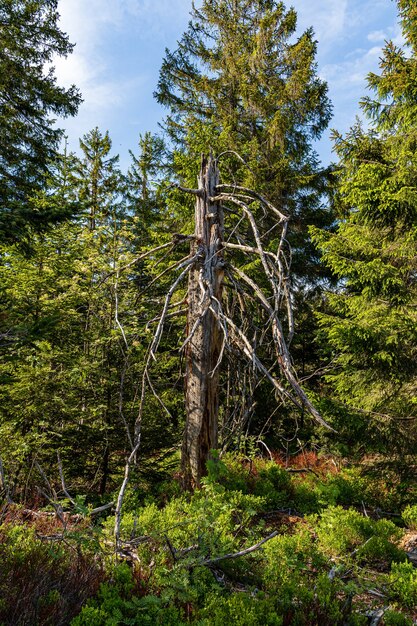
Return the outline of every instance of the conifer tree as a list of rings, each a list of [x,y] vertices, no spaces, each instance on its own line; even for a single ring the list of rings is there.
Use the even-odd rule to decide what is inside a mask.
[[[320,193],[324,179],[312,143],[319,138],[329,122],[331,111],[326,84],[316,73],[316,44],[311,28],[295,39],[297,16],[293,8],[286,10],[284,3],[276,0],[205,0],[200,8],[193,7],[189,26],[174,52],[167,50],[161,69],[156,99],[170,110],[165,123],[167,132],[179,151],[174,156],[174,168],[178,176],[188,184],[194,186],[202,151],[207,154],[210,148],[217,154],[229,150],[235,151],[247,163],[246,168],[231,154],[229,160],[229,168],[236,181],[266,195],[274,204],[292,216],[292,245],[294,249],[294,272],[305,278],[314,276],[317,257],[308,244],[306,224],[326,222],[328,216],[320,210]]]
[[[123,180],[117,165],[117,157],[111,156],[111,141],[108,134],[95,129],[84,137],[81,144],[84,156],[78,159],[72,154],[60,159],[61,166],[49,191],[59,197],[78,202],[85,210],[77,218],[32,236],[32,252],[29,258],[16,246],[4,245],[0,248],[0,297],[3,313],[0,319],[1,356],[0,367],[0,426],[1,452],[12,473],[19,470],[25,477],[35,458],[49,475],[56,476],[56,451],[60,452],[67,479],[89,480],[91,490],[105,493],[111,471],[118,466],[118,457],[114,460],[114,451],[128,448],[128,431],[136,419],[135,396],[143,358],[138,317],[137,290],[130,273],[117,271],[130,263],[134,255],[131,227],[124,200]]]
[[[297,301],[297,324],[293,342],[297,364],[306,364],[306,374],[315,370],[315,354],[311,346],[304,347],[302,318],[308,322],[308,334],[311,338],[311,306],[304,295],[320,283],[323,271],[318,262],[319,256],[311,244],[307,227],[310,223],[326,227],[332,220],[330,213],[322,207],[327,172],[322,171],[312,144],[328,125],[331,112],[326,83],[316,75],[316,44],[311,28],[296,38],[296,13],[276,0],[205,0],[200,8],[193,7],[192,18],[175,52],[167,51],[161,70],[156,99],[169,110],[164,126],[173,143],[172,168],[178,179],[188,187],[194,187],[201,153],[221,155],[220,167],[225,181],[234,182],[263,194],[280,210],[290,217],[286,242],[292,249],[292,289]],[[257,405],[258,419],[262,426],[276,409],[275,398],[255,381],[247,381],[248,371],[244,371],[221,387],[239,395],[242,389],[248,390],[241,413],[247,419],[253,415],[253,407]],[[251,208],[264,235],[263,242],[271,253],[279,244],[276,221],[254,204]],[[226,239],[235,244],[250,240],[251,233],[231,211],[227,213]],[[258,261],[249,253],[240,255],[239,265],[262,282]],[[186,204],[183,197],[174,196],[174,209],[188,227],[193,202]],[[257,336],[264,323],[255,310],[248,321],[253,336]],[[237,406],[238,398],[234,396],[222,405]],[[256,387],[261,400],[258,404],[252,395]],[[238,374],[234,363],[229,371]]]
[[[58,86],[53,68],[49,67],[56,55],[65,57],[71,52],[73,47],[58,26],[58,0],[3,0],[0,4],[0,227],[0,235],[2,239],[19,241],[26,236],[31,227],[39,230],[69,214],[74,208],[57,204],[44,195],[40,199],[36,196],[47,188],[45,178],[57,155],[57,148],[63,132],[54,126],[54,116],[75,115],[81,100],[78,90],[73,86],[67,89]]]
[[[362,99],[361,106],[370,121],[371,128],[367,130],[358,122],[346,136],[336,135],[336,150],[340,160],[338,175],[338,202],[341,219],[337,231],[332,236],[316,230],[314,235],[325,261],[340,281],[340,290],[328,296],[328,310],[319,318],[325,337],[331,346],[337,367],[328,377],[340,401],[361,415],[373,426],[367,432],[376,447],[391,451],[415,432],[415,409],[417,401],[417,281],[417,188],[416,183],[417,163],[416,82],[417,70],[417,10],[414,1],[399,0],[398,4],[405,43],[403,49],[390,42],[385,45],[380,63],[380,73],[367,76],[372,95]]]

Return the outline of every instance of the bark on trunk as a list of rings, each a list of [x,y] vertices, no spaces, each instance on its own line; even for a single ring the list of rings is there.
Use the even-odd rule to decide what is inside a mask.
[[[192,244],[192,255],[198,254],[198,261],[190,271],[188,290],[188,333],[191,333],[191,338],[186,347],[186,424],[184,436],[182,459],[184,484],[187,489],[199,486],[201,477],[206,473],[206,464],[211,450],[217,448],[218,412],[218,394],[219,372],[218,362],[223,338],[217,317],[210,308],[217,310],[222,297],[222,286],[224,270],[223,251],[223,239],[224,223],[222,205],[217,202],[210,202],[210,197],[214,197],[219,178],[217,166],[212,156],[207,159],[203,156],[198,184],[199,194],[196,201],[195,220],[195,239]]]

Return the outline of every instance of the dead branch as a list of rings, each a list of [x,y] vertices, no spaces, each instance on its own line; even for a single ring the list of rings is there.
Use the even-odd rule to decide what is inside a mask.
[[[165,269],[161,272],[151,281],[147,284],[145,289],[142,290],[141,294],[143,294],[145,290],[148,290],[156,283],[165,275],[174,270],[182,267],[183,262],[190,258],[189,254],[184,257],[170,266]]]
[[[114,507],[115,503],[112,501],[108,503],[95,508],[90,511],[89,510],[89,515],[91,515],[91,516],[99,514]]]
[[[119,306],[118,287],[120,272],[120,270],[116,270],[116,279],[113,287],[114,291],[115,309],[115,320],[116,324],[120,331],[127,351],[129,351],[129,347],[125,333],[122,325],[119,319]]]
[[[152,358],[155,360],[155,353],[157,350],[160,340],[170,301],[177,287],[190,270],[197,257],[197,255],[191,258],[187,257],[187,259],[177,266],[177,269],[185,267],[185,268],[172,284],[166,296],[163,309],[149,352]]]
[[[268,201],[265,197],[251,189],[243,186],[225,183],[223,184],[217,185],[216,189],[219,190],[225,189],[226,190],[231,190],[234,195],[236,191],[241,191],[248,195],[250,198],[259,200],[263,204],[270,209],[273,213],[279,217],[280,221],[284,222],[288,222],[290,218],[277,209],[273,204]]]
[[[174,183],[172,183],[170,187],[175,188],[182,192],[194,195],[201,197],[202,193],[202,189],[194,189],[183,187],[181,185]]]
[[[206,559],[195,562],[187,565],[188,568],[192,568],[198,566],[211,566],[222,561],[227,560],[238,558],[252,553],[256,551],[262,547],[266,543],[275,537],[280,533],[277,531],[275,531],[257,543],[248,548],[237,552],[224,555],[210,559]]]
[[[286,468],[286,471],[289,473],[310,473],[314,474],[317,478],[320,478],[319,474],[314,470],[311,468],[305,467],[307,468]]]
[[[75,506],[76,504],[74,500],[70,495],[67,490],[66,486],[65,481],[60,453],[58,451],[57,454],[57,458],[59,473],[61,481],[62,490],[65,496],[71,503],[71,504]]]
[[[135,461],[137,452],[140,446],[140,434],[136,441],[135,446],[128,457],[125,466],[124,478],[118,495],[116,506],[115,515],[115,519],[114,532],[116,553],[120,547],[120,530],[122,509],[124,498],[125,492],[129,481],[131,468],[132,465]]]
[[[238,244],[233,244],[228,242],[224,242],[224,247],[227,248],[239,250],[244,252],[256,254],[260,256],[261,256],[261,250],[255,247]],[[276,254],[267,251],[263,251],[264,254],[274,259],[275,261],[276,257]]]
[[[152,254],[154,254],[168,247],[174,247],[176,242],[170,241],[145,252],[142,254],[136,257],[128,263],[106,274],[99,284],[106,282],[109,278],[117,272],[121,272],[124,271]]]
[[[66,521],[65,521],[63,508],[59,501],[57,494],[55,490],[51,485],[44,471],[38,462],[35,459],[34,464],[39,473],[43,479],[46,485],[49,490],[49,494],[47,493],[41,488],[37,486],[38,491],[48,500],[54,509],[58,518],[61,522],[65,532],[66,526]]]

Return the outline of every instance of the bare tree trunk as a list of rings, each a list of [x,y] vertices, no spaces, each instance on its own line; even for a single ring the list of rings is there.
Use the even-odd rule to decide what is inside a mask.
[[[217,448],[219,364],[223,345],[222,329],[216,315],[221,307],[223,277],[224,273],[223,248],[224,224],[222,204],[210,200],[216,193],[219,176],[216,161],[211,156],[207,159],[203,156],[198,185],[195,216],[195,238],[192,244],[191,256],[198,255],[198,259],[190,270],[188,289],[188,341],[186,347],[186,424],[183,443],[182,460],[184,483],[187,488],[199,487],[201,477],[206,473],[206,464],[211,450]]]

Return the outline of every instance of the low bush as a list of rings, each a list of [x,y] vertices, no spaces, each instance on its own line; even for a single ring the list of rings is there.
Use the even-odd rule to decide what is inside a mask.
[[[117,566],[113,572],[112,580],[101,584],[96,597],[88,601],[78,616],[71,621],[71,626],[116,626],[120,624],[129,624],[129,626],[186,626],[181,617],[181,611],[175,607],[167,605],[158,596],[150,595],[141,597],[140,592],[131,570],[128,565],[124,563]]]
[[[67,543],[59,542],[42,541],[36,537],[35,530],[23,525],[2,525],[0,530],[0,623],[4,626],[57,626],[68,624],[71,618],[77,614],[85,601],[96,593],[103,576],[102,568],[90,549],[69,539]]]
[[[417,505],[408,505],[402,513],[402,518],[407,527],[413,530],[417,530]]]
[[[402,613],[395,611],[391,610],[387,610],[384,614],[383,619],[384,626],[413,626],[413,620]]]
[[[277,614],[274,604],[274,600],[259,592],[248,593],[243,591],[242,593],[228,594],[214,593],[207,597],[204,608],[199,611],[197,617],[199,626],[282,626],[283,622],[283,617]]]
[[[393,598],[400,602],[403,605],[411,609],[415,608],[417,605],[417,571],[410,562],[405,562],[401,563],[393,563],[389,577],[389,588]]]
[[[323,511],[321,517],[311,516],[310,520],[316,532],[319,544],[326,553],[333,557],[344,557],[355,556],[356,560],[360,560],[373,564],[384,561],[389,565],[393,562],[403,561],[406,557],[405,553],[396,546],[402,535],[402,531],[390,521],[385,519],[376,521],[364,516],[352,508],[347,510],[337,505],[337,507],[330,507]]]
[[[366,613],[375,608],[377,602],[368,589],[379,589],[392,600],[392,611],[387,611],[383,624],[410,626],[407,614],[417,600],[417,581],[415,572],[398,546],[403,531],[391,521],[384,519],[375,520],[354,509],[341,507],[361,501],[367,490],[366,480],[355,482],[356,472],[347,470],[329,472],[327,465],[310,472],[289,473],[284,467],[271,461],[226,455],[223,459],[213,457],[201,490],[178,494],[177,486],[166,501],[159,497],[129,493],[121,524],[121,539],[130,563],[115,563],[113,544],[113,516],[100,523],[100,549],[93,556],[92,528],[83,527],[84,540],[69,536],[66,542],[46,542],[38,540],[35,528],[25,528],[20,518],[0,528],[2,570],[0,574],[0,625],[63,626],[167,625],[226,626],[364,626],[368,623]],[[404,521],[412,519],[413,506],[404,510]],[[306,512],[308,516],[297,515],[293,509]]]

